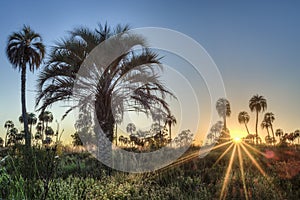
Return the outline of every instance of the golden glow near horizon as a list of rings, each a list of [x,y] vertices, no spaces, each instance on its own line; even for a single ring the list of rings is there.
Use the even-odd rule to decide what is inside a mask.
[[[242,142],[242,139],[239,137],[234,137],[233,140],[234,143],[238,143]]]

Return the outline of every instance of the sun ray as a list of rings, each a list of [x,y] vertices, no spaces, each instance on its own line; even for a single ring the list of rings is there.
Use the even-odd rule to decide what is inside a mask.
[[[264,177],[267,177],[267,174],[265,172],[257,162],[246,148],[243,143],[241,143],[241,147],[242,147],[244,151],[250,159],[252,162]]]
[[[248,200],[248,196],[246,184],[245,179],[245,177],[243,165],[242,153],[241,155],[240,145],[237,146],[238,151],[238,155],[240,168],[242,181],[243,185],[244,195],[245,193],[245,199]]]
[[[258,150],[245,142],[242,142],[242,143],[254,151],[260,154],[265,157],[266,155],[266,154]]]
[[[225,156],[232,147],[234,144],[233,142],[222,154],[216,161],[213,166],[213,167]]]
[[[236,149],[236,145],[235,144],[231,155],[231,156],[228,167],[227,168],[227,169],[224,180],[222,187],[221,193],[220,195],[220,199],[222,199],[226,197],[225,192],[226,187],[228,183],[230,174],[231,171],[234,158]]]

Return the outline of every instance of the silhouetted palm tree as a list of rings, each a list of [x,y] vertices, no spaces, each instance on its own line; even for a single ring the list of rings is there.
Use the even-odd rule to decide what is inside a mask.
[[[223,122],[224,126],[223,128],[226,132],[227,128],[226,117],[229,117],[231,113],[230,103],[227,99],[223,98],[222,98],[218,99],[218,100],[216,104],[216,108],[219,115],[219,116],[223,118]]]
[[[248,134],[249,135],[250,133],[248,128],[247,125],[250,119],[250,118],[249,114],[245,111],[243,111],[239,113],[238,118],[239,123],[242,124],[242,123],[244,124]]]
[[[267,131],[267,135],[268,134],[266,138],[264,139],[266,139],[266,143],[272,143],[272,138],[270,137],[269,130],[270,126],[271,126],[269,122],[265,120],[263,120],[261,124],[261,128],[264,129],[268,130]]]
[[[4,139],[3,141],[2,137],[0,137],[0,147],[3,147],[4,143]]]
[[[4,127],[5,128],[6,128],[5,144],[5,146],[7,146],[8,136],[8,135],[10,131],[10,129],[14,128],[14,124],[13,121],[9,120],[5,122]]]
[[[284,132],[282,129],[276,129],[275,134],[279,139],[280,142],[282,139],[281,137],[283,136]]]
[[[251,111],[252,112],[256,111],[256,128],[255,126],[256,134],[256,142],[258,145],[258,116],[259,112],[263,112],[265,111],[267,107],[267,103],[265,98],[262,96],[258,95],[254,95],[250,100],[249,103],[249,107]]]
[[[171,134],[171,126],[176,124],[177,123],[176,119],[173,115],[169,114],[166,116],[165,122],[165,126],[168,125],[169,131],[169,139],[172,139]]]
[[[27,113],[26,108],[26,94],[25,96],[26,88],[26,70],[28,65],[30,71],[34,72],[35,68],[39,67],[44,57],[45,53],[45,48],[42,42],[41,36],[35,32],[28,26],[24,25],[23,29],[19,32],[15,32],[10,35],[8,41],[6,52],[8,58],[10,62],[14,68],[18,68],[21,72],[21,95],[22,111],[22,115],[24,120],[25,142],[26,146],[30,148],[31,142],[31,136],[28,129],[28,120],[26,114]]]
[[[44,140],[44,135],[46,135],[47,127],[48,129],[48,124],[52,122],[53,120],[53,114],[49,111],[46,111],[42,112],[39,116],[39,121],[43,122],[42,123],[43,137]]]
[[[127,133],[130,133],[132,136],[133,132],[137,131],[136,130],[136,127],[134,123],[129,123],[126,128]]]
[[[298,137],[298,143],[299,145],[300,133],[300,129],[299,131],[298,129],[294,131],[294,134],[297,139]]]
[[[33,113],[27,113],[28,124],[30,125],[29,131],[32,137],[32,126],[36,124],[37,123],[37,119],[35,114]],[[19,122],[21,123],[25,123],[24,122],[22,114],[19,118]]]
[[[93,30],[86,28],[77,28],[70,32],[70,37],[58,43],[50,54],[47,64],[43,71],[39,76],[38,85],[39,88],[37,100],[37,105],[40,105],[39,110],[43,111],[52,104],[59,101],[67,101],[71,100],[77,104],[66,111],[67,114],[76,107],[80,107],[84,104],[90,104],[90,109],[95,112],[95,118],[100,127],[96,127],[97,130],[101,129],[98,140],[99,155],[105,163],[111,163],[111,145],[113,138],[113,131],[115,123],[114,113],[120,113],[122,116],[125,111],[134,111],[143,112],[149,114],[151,110],[160,106],[164,109],[166,113],[170,112],[169,106],[165,100],[167,94],[172,95],[161,83],[155,70],[160,69],[161,65],[157,54],[149,50],[146,46],[145,40],[142,36],[128,33],[128,26],[117,26],[114,30],[106,25],[104,27],[100,25],[99,29]],[[111,57],[117,54],[118,58],[113,58],[111,63],[84,63],[88,70],[82,69],[85,76],[76,75],[82,63],[88,57],[90,58],[94,56],[90,52],[102,42],[114,36],[113,39],[103,43],[106,55],[101,57],[102,61],[111,60]],[[78,92],[74,95],[73,90],[75,79]],[[142,48],[138,52],[133,49],[137,46]],[[92,94],[87,96],[81,94]]]
[[[268,112],[266,113],[265,113],[264,117],[264,121],[268,122],[270,128],[272,133],[272,141],[273,139],[272,143],[273,143],[277,142],[275,140],[275,136],[273,128],[273,122],[275,119],[274,114],[272,112]]]

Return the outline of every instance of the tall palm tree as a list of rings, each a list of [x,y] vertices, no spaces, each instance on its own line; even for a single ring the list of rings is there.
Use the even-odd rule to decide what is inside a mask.
[[[9,120],[5,122],[4,127],[5,128],[6,128],[5,144],[5,146],[7,146],[8,136],[8,135],[10,131],[10,129],[14,128],[14,124],[13,121]]]
[[[24,25],[23,29],[19,32],[15,32],[10,35],[8,41],[6,52],[8,58],[14,69],[18,68],[21,72],[21,93],[22,115],[24,120],[25,142],[26,146],[29,147],[31,146],[31,136],[28,129],[28,121],[26,113],[27,113],[26,108],[26,97],[25,93],[26,89],[26,70],[28,66],[31,72],[32,72],[39,67],[44,57],[45,53],[45,46],[43,45],[41,36],[37,33],[32,30],[29,26]]]
[[[249,107],[251,111],[252,112],[256,111],[256,124],[255,128],[256,132],[255,138],[256,136],[256,142],[258,145],[258,116],[259,112],[264,112],[267,108],[267,103],[265,98],[264,97],[257,94],[258,95],[254,95],[249,101]]]
[[[219,116],[223,118],[223,120],[224,128],[223,126],[224,131],[227,131],[227,128],[226,117],[229,117],[231,113],[230,103],[227,99],[223,98],[222,98],[218,99],[218,100],[216,104],[216,109],[219,115]]]
[[[176,124],[177,122],[175,116],[171,114],[168,114],[166,117],[165,122],[165,126],[168,125],[169,131],[169,139],[172,139],[171,134],[171,126]]]
[[[93,30],[86,28],[77,28],[70,32],[70,37],[60,42],[55,46],[50,54],[47,64],[40,76],[38,82],[38,94],[37,101],[38,109],[43,111],[55,102],[72,100],[76,105],[67,110],[66,114],[76,107],[80,107],[84,104],[89,104],[89,112],[95,113],[95,119],[98,124],[96,128],[99,132],[98,143],[99,155],[104,163],[111,163],[111,145],[113,138],[113,131],[115,122],[114,113],[120,113],[122,116],[125,111],[143,112],[149,114],[151,110],[160,106],[164,109],[166,113],[170,112],[169,106],[165,100],[165,96],[169,95],[173,96],[162,84],[156,71],[162,68],[157,54],[149,50],[146,45],[145,40],[142,36],[132,34],[128,32],[128,26],[118,26],[112,30],[108,25],[100,26],[97,30]],[[89,69],[81,71],[86,76],[76,75],[82,63],[87,57],[92,58],[94,57],[92,50],[102,42],[113,37],[113,39],[103,43],[106,55],[98,59],[102,59],[103,63],[99,63],[95,62],[91,63],[85,62],[85,66]],[[113,58],[111,63],[104,63],[117,53],[117,59]],[[73,94],[73,90],[75,79],[77,88],[79,92]],[[137,46],[141,47],[141,51],[136,52],[133,48]],[[92,95],[81,95],[87,93]]]
[[[267,121],[270,127],[272,134],[272,138],[274,144],[275,142],[275,136],[273,128],[273,123],[275,119],[275,117],[273,113],[272,112],[268,112],[266,113],[265,113],[264,117],[264,121]]]
[[[241,125],[242,123],[244,124],[247,131],[248,135],[250,135],[249,129],[248,129],[247,125],[250,119],[250,118],[249,114],[245,111],[243,111],[239,113],[238,117],[238,121]]]

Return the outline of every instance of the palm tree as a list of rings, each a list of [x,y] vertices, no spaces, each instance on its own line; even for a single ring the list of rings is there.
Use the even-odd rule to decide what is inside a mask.
[[[297,139],[298,137],[298,145],[299,143],[300,133],[300,129],[299,131],[298,129],[294,131],[294,134]]]
[[[250,135],[249,129],[248,129],[247,125],[250,119],[250,118],[249,114],[245,111],[243,111],[239,113],[238,117],[238,121],[241,125],[242,123],[244,124],[247,131],[248,135]]]
[[[223,118],[223,122],[224,126],[223,128],[225,132],[227,129],[226,117],[229,117],[231,113],[230,103],[227,99],[223,98],[222,98],[218,99],[218,100],[216,104],[216,108],[219,115],[219,116]]]
[[[99,29],[93,30],[86,28],[77,28],[70,32],[70,37],[58,43],[50,54],[47,64],[40,76],[38,82],[38,93],[37,102],[38,110],[43,111],[55,102],[71,100],[77,104],[66,111],[66,115],[73,109],[88,104],[90,109],[89,112],[94,112],[99,135],[98,140],[99,156],[104,163],[111,163],[111,146],[113,138],[113,131],[115,123],[114,113],[118,113],[122,115],[127,111],[142,112],[148,114],[156,108],[160,106],[164,109],[166,113],[170,112],[169,106],[165,100],[166,95],[174,96],[162,85],[156,70],[162,68],[157,54],[149,50],[146,46],[145,39],[141,36],[128,33],[128,26],[118,26],[112,30],[108,25],[102,26],[100,25]],[[97,56],[101,63],[85,61],[85,66],[89,69],[80,69],[81,74],[76,74],[79,70],[82,63],[87,57],[91,58],[96,57],[91,51],[102,42],[112,37],[117,36],[107,42],[101,44],[105,49],[105,56]],[[134,51],[134,46],[141,46],[141,51]],[[75,80],[77,92],[73,92]],[[117,59],[109,57],[118,54]],[[92,95],[82,95],[87,93]]]
[[[255,138],[256,136],[256,142],[258,145],[258,116],[259,112],[263,112],[265,111],[267,107],[267,103],[265,98],[264,97],[257,94],[258,95],[254,95],[249,101],[249,107],[251,111],[252,112],[256,111],[256,124],[255,128],[256,132]]]
[[[129,123],[126,128],[127,133],[131,133],[129,134],[132,135],[134,134],[132,133],[136,131],[136,127],[134,123]]]
[[[22,115],[24,120],[25,142],[26,146],[29,147],[31,146],[31,136],[28,129],[28,121],[26,113],[27,113],[26,108],[26,98],[25,94],[26,88],[26,70],[28,65],[30,71],[32,72],[39,67],[44,57],[45,53],[45,46],[43,45],[41,36],[35,32],[28,26],[24,25],[23,29],[19,32],[15,32],[10,35],[8,41],[6,52],[8,58],[14,69],[18,68],[21,72],[21,93]]]
[[[2,137],[0,137],[0,147],[3,147],[4,143],[4,139],[3,141]]]
[[[32,126],[36,124],[37,123],[37,119],[35,114],[33,113],[27,113],[28,125],[30,125],[29,131],[32,136]],[[24,122],[22,114],[19,118],[19,122],[21,123],[25,123]]]
[[[268,136],[266,138],[266,143],[272,143],[272,141],[269,133],[270,123],[268,121],[264,120],[263,120],[261,124],[261,128],[264,129],[268,130],[267,131]]]
[[[280,142],[281,140],[282,135],[283,137],[284,131],[282,129],[276,129],[275,134],[279,139]]]
[[[270,128],[272,133],[272,138],[273,136],[272,141],[273,139],[272,143],[275,143],[275,136],[273,128],[273,124],[272,124],[275,119],[274,114],[272,112],[269,112],[265,113],[264,117],[264,121],[268,122]]]
[[[177,122],[175,117],[173,116],[175,115],[168,114],[166,117],[165,122],[165,126],[168,125],[169,131],[169,139],[171,140],[172,139],[171,134],[171,126],[176,124]]]
[[[7,146],[8,136],[8,135],[10,131],[10,129],[14,128],[14,124],[13,121],[9,120],[5,122],[4,127],[5,128],[6,128],[5,144],[5,146]]]
[[[52,122],[53,120],[53,114],[49,111],[46,111],[42,112],[39,116],[39,121],[43,122],[42,123],[42,130],[44,131],[43,134],[46,135],[47,127],[48,129],[48,124]],[[44,139],[44,136],[43,137]]]
[[[18,135],[18,129],[14,127],[12,128],[11,128],[9,132],[8,137],[7,145],[12,145],[16,144]]]

